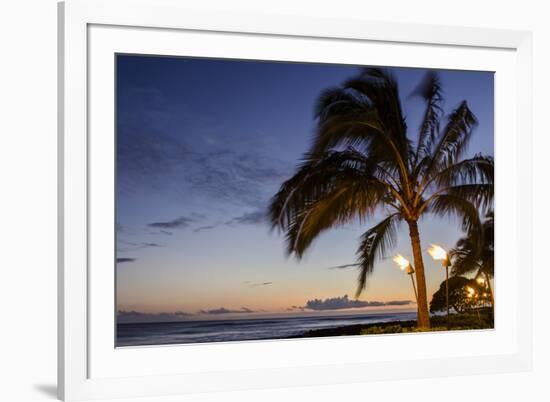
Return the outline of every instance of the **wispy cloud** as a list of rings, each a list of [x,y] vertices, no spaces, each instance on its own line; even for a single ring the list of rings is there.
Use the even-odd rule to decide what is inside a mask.
[[[151,322],[163,322],[178,321],[186,319],[192,316],[193,314],[181,311],[171,312],[149,313],[145,313],[133,310],[132,311],[120,310],[117,313],[117,321],[120,323],[128,323]]]
[[[262,224],[267,222],[267,215],[264,209],[257,209],[257,210],[246,212],[240,215],[235,216],[224,222],[219,222],[201,226],[198,227],[192,230],[197,233],[200,232],[215,229],[219,227],[226,226],[233,227],[241,225],[251,225]]]
[[[349,299],[348,295],[344,295],[343,297],[338,297],[323,299],[316,299],[308,300],[304,306],[292,306],[292,310],[312,310],[317,311],[334,310],[347,309],[371,307],[390,306],[399,306],[412,304],[412,301],[408,300],[397,300],[388,302],[374,301],[366,301]]]
[[[189,108],[183,104],[167,98],[161,89],[151,87],[129,87],[120,92],[117,113],[117,172],[122,184],[130,188],[135,188],[161,179],[174,172],[182,162],[189,159],[192,153],[188,145],[171,129],[175,125],[182,125],[191,115]]]
[[[249,206],[257,207],[266,203],[272,193],[281,182],[291,174],[292,167],[270,156],[270,152],[261,146],[255,147],[248,144],[234,144],[236,149],[225,149],[202,153],[198,157],[194,157],[190,162],[186,172],[186,183],[192,186],[193,190],[206,196],[229,202],[234,205]]]
[[[213,229],[217,227],[218,225],[213,224],[212,225],[208,225],[197,227],[192,231],[198,233],[199,232]]]
[[[136,117],[137,113],[121,110],[117,132],[117,175],[123,194],[152,189],[156,191],[170,192],[172,196],[184,196],[202,200],[213,199],[240,206],[255,207],[266,203],[273,192],[283,180],[292,174],[293,166],[273,156],[272,149],[261,135],[233,136],[230,142],[225,141],[227,126],[213,127],[209,117],[203,129],[199,128],[197,115],[192,117],[193,127],[189,127],[189,121],[180,117],[181,110],[177,113],[173,110],[173,105],[167,105],[159,94],[155,94],[157,101],[152,105],[143,105],[138,108],[150,116],[146,118]],[[210,139],[202,144],[196,140],[204,129],[209,132],[201,137]],[[179,131],[187,128],[195,133],[190,136],[183,136]],[[131,106],[133,101],[130,96],[121,103]],[[137,93],[144,103],[147,96],[143,93]]]
[[[223,307],[219,307],[221,308],[206,310],[200,310],[199,312],[200,314],[215,315],[225,314],[238,313],[251,313],[255,312],[255,311],[245,307],[241,307],[241,309],[234,310]]]
[[[252,287],[256,287],[269,286],[273,284],[273,282],[262,282],[258,283],[250,283],[249,286]]]
[[[203,216],[199,214],[193,214],[190,216],[181,216],[177,218],[171,220],[165,221],[161,221],[150,223],[149,222],[148,227],[164,229],[177,229],[186,228],[197,222]]]
[[[116,259],[117,264],[118,263],[127,263],[136,261],[136,259],[134,258],[124,257],[120,257]]]
[[[119,239],[118,241],[118,245],[117,250],[120,252],[126,252],[138,250],[148,248],[153,248],[162,247],[162,245],[158,243],[152,242],[135,242]]]
[[[226,222],[227,225],[244,224],[259,224],[267,222],[267,214],[265,210],[261,209],[254,211],[245,213],[241,215],[232,218]]]

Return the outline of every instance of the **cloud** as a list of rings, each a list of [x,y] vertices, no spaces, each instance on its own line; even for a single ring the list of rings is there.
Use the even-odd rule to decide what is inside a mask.
[[[355,308],[368,307],[370,303],[366,301],[354,300],[350,300],[346,294],[342,297],[328,298],[324,300],[318,299],[308,300],[304,307],[311,310],[335,310],[340,309]]]
[[[202,216],[198,214],[192,214],[192,216],[181,216],[177,218],[167,221],[162,221],[150,223],[147,225],[150,227],[164,229],[176,229],[185,228],[196,222]]]
[[[341,297],[328,298],[323,300],[319,299],[308,300],[304,307],[292,306],[293,309],[304,309],[317,311],[332,310],[346,309],[370,307],[390,306],[405,305],[411,304],[412,302],[407,300],[386,302],[376,301],[369,301],[353,300],[348,298],[348,294]]]
[[[188,318],[194,314],[181,311],[171,312],[149,313],[145,313],[133,310],[132,311],[120,310],[117,313],[117,323],[129,323],[152,322],[161,322],[180,321]]]
[[[133,262],[137,259],[133,258],[124,257],[120,257],[115,261],[118,263],[126,263]]]
[[[248,280],[246,281],[240,282],[244,285],[245,285],[249,287],[254,287],[269,286],[273,284],[274,283],[270,281],[268,282],[253,282]]]
[[[189,112],[185,106],[166,99],[162,91],[156,88],[132,87],[118,93],[119,99],[117,111],[117,170],[124,179],[133,178],[139,184],[140,180],[147,176],[164,175],[174,170],[177,165],[190,156],[191,152],[189,148],[170,128],[173,123],[181,123],[189,116]]]
[[[249,286],[252,287],[269,286],[273,284],[273,282],[261,282],[259,283],[250,283]]]
[[[134,122],[123,124],[118,128],[117,143],[117,175],[123,195],[139,191],[169,191],[174,196],[189,198],[191,196],[199,200],[210,199],[242,206],[256,207],[265,203],[283,180],[292,174],[293,166],[273,157],[271,149],[254,138],[236,139],[230,144],[225,143],[218,146],[202,146],[196,143],[187,143],[183,136],[169,128],[160,128],[153,116],[153,127],[144,127]]]
[[[233,144],[234,149],[221,149],[208,152],[196,153],[200,156],[194,157],[188,161],[185,171],[185,183],[190,186],[194,193],[207,197],[237,205],[251,207],[257,207],[266,203],[282,181],[292,174],[292,167],[270,156],[270,150],[245,141],[238,144]]]
[[[228,220],[224,222],[220,222],[202,226],[193,229],[193,232],[197,233],[202,231],[211,230],[221,226],[226,226],[233,227],[237,225],[245,225],[262,224],[267,222],[267,215],[264,209],[257,209],[259,210],[244,213],[240,215],[235,216]]]
[[[251,313],[255,312],[255,311],[245,307],[241,307],[241,309],[235,310],[228,309],[224,307],[219,307],[221,308],[206,310],[200,310],[199,312],[200,314],[215,315],[225,314],[236,313]]]
[[[198,232],[214,229],[219,225],[212,224],[214,225],[207,225],[198,227],[193,230],[193,232],[199,233]]]
[[[408,305],[414,303],[410,300],[396,300],[392,301],[386,302],[386,305],[391,306],[397,306]]]
[[[154,242],[134,242],[123,240],[119,240],[118,243],[119,243],[119,247],[117,247],[117,250],[123,252],[133,251],[146,248],[150,248],[163,247],[162,245]]]
[[[250,212],[242,214],[242,215],[231,218],[230,220],[226,222],[227,225],[242,224],[259,224],[267,222],[267,213],[263,210],[258,210],[256,211]]]

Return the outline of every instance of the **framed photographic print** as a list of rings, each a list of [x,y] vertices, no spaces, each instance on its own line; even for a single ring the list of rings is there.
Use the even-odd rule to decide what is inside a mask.
[[[59,396],[65,400],[176,394],[180,393],[528,370],[531,364],[531,205],[530,149],[531,39],[530,33],[361,21],[326,21],[303,17],[216,13],[186,8],[179,1],[101,1],[73,0],[60,4],[60,130]]]

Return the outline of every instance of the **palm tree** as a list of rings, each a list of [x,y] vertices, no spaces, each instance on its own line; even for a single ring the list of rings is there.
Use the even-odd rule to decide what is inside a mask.
[[[491,285],[491,280],[494,275],[494,214],[491,210],[486,216],[486,218],[480,227],[473,227],[466,236],[458,240],[456,246],[450,253],[452,264],[452,270],[451,272],[453,276],[461,276],[475,272],[475,278],[483,277],[489,291],[491,302],[494,308],[494,297]]]
[[[362,235],[357,253],[357,262],[359,270],[357,298],[365,287],[368,275],[373,271],[375,261],[394,245],[399,222],[407,222],[413,252],[418,290],[418,327],[430,327],[422,249],[418,227],[419,218],[429,212],[441,215],[457,215],[461,220],[464,231],[479,223],[477,208],[489,205],[493,196],[493,157],[479,155],[466,159],[462,159],[477,120],[464,101],[448,116],[440,130],[440,123],[443,118],[441,85],[437,73],[429,72],[414,93],[422,99],[426,106],[416,142],[411,141],[407,135],[406,121],[403,115],[396,81],[388,71],[376,68],[368,68],[339,87],[326,90],[319,96],[315,113],[317,128],[309,153],[305,154],[293,177],[284,182],[271,201],[270,212],[272,226],[285,232],[288,254],[300,258],[318,235],[327,229],[356,221],[362,223],[381,212],[386,216]]]

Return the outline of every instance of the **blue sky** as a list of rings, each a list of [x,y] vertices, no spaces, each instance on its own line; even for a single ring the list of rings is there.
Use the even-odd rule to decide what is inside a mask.
[[[396,268],[390,258],[379,262],[360,300],[371,305],[353,303],[357,273],[354,268],[334,269],[329,267],[353,263],[359,236],[377,221],[329,231],[318,239],[301,262],[285,256],[283,236],[271,231],[264,217],[268,202],[283,181],[291,176],[303,153],[307,151],[314,130],[313,105],[321,90],[340,84],[360,70],[355,66],[118,55],[117,60],[117,280],[117,309],[148,314],[173,314],[178,311],[180,317],[221,317],[299,313],[307,306],[322,306],[312,312],[327,310],[336,305],[355,311],[359,308],[380,308],[381,304],[414,299],[409,278]],[[480,121],[470,145],[470,153],[493,154],[493,74],[489,72],[440,71],[447,113],[465,98]],[[426,70],[397,68],[392,70],[398,82],[410,135],[415,139],[423,109],[419,99],[410,96]],[[433,241],[450,248],[461,234],[454,220],[428,217],[419,223],[424,249]],[[431,295],[444,277],[443,270],[426,256],[428,290]],[[401,226],[396,252],[410,258],[411,253],[406,226]],[[313,302],[329,300],[326,305]]]

